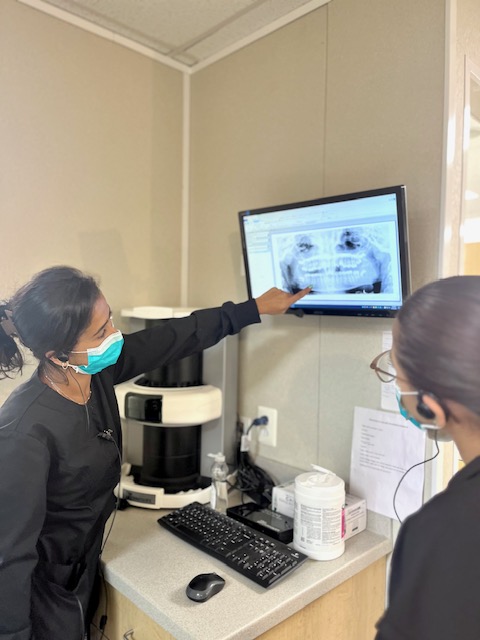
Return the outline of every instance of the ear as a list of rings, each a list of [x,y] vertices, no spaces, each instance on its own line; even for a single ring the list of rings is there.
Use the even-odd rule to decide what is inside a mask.
[[[66,361],[64,360],[61,361],[57,356],[59,354],[57,354],[53,351],[49,351],[45,353],[45,357],[57,366],[62,367],[62,365],[64,366]],[[68,362],[68,357],[67,360]]]
[[[446,412],[437,398],[433,394],[426,392],[419,392],[419,408],[422,404],[426,409],[425,414],[432,415],[427,419],[433,423],[439,428],[443,428],[446,426],[447,420]],[[421,412],[418,413],[423,417]]]

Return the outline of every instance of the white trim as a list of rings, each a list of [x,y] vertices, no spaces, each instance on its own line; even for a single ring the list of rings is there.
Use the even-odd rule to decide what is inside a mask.
[[[456,146],[457,139],[456,122],[456,30],[457,0],[445,0],[445,46],[444,69],[444,115],[440,211],[439,234],[438,278],[447,277],[452,275],[447,257],[450,253],[454,236],[449,212],[453,199],[455,176]],[[429,474],[426,475],[424,489],[425,502],[445,488],[444,483],[445,469],[448,464],[446,452],[450,445],[446,443],[439,443],[439,456],[432,461]],[[428,447],[428,458],[433,452],[433,441]]]
[[[206,59],[191,66],[179,62],[146,46],[140,44],[114,32],[52,5],[42,0],[17,0],[17,1],[77,27],[125,47],[177,70],[190,74],[205,68],[244,47],[330,2],[330,0],[311,0],[300,7],[211,56]]]
[[[445,7],[445,51],[444,74],[444,114],[442,166],[440,216],[440,229],[438,265],[438,277],[445,277],[456,274],[449,273],[447,267],[447,257],[450,253],[454,234],[451,225],[451,217],[448,213],[453,199],[456,150],[456,102],[455,98],[456,86],[456,24],[457,4],[456,0],[446,0]]]
[[[79,28],[117,44],[123,46],[140,54],[177,70],[184,72],[190,72],[189,66],[178,62],[146,46],[140,44],[130,39],[75,15],[47,3],[42,0],[17,0],[17,2],[24,4]]]
[[[225,48],[202,61],[190,67],[191,73],[199,71],[256,41],[283,27],[331,1],[329,0],[310,0],[310,1],[293,11],[280,18],[231,45]]]
[[[190,208],[190,115],[191,93],[191,78],[189,74],[184,73],[183,78],[183,90],[182,141],[182,191],[181,214],[181,250],[180,289],[180,303],[182,307],[187,306],[188,297],[189,261],[189,230]]]

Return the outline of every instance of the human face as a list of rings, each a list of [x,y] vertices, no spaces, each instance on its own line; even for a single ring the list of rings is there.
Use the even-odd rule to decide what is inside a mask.
[[[398,338],[398,330],[395,323],[393,335],[393,348],[380,354],[371,362],[370,367],[374,371],[382,383],[390,383],[395,382],[395,388],[398,405],[401,413],[405,419],[410,420],[416,427],[421,428],[421,421],[408,409],[412,403],[413,397],[417,398],[414,402],[418,404],[418,399],[419,391],[410,385],[402,369],[397,362],[394,351],[395,343]],[[405,404],[406,400],[409,407]]]
[[[88,355],[85,350],[99,346],[104,340],[117,331],[113,325],[111,314],[111,310],[104,296],[100,294],[95,303],[93,309],[90,323],[83,333],[80,335],[79,339],[69,355],[69,363],[72,365],[88,365]],[[77,352],[85,352],[83,353],[75,353]]]
[[[400,400],[401,404],[409,418],[416,426],[427,429],[427,434],[430,439],[449,441],[451,437],[446,428],[446,417],[445,410],[436,398],[430,394],[426,394],[413,387],[408,381],[405,373],[396,358],[395,349],[396,342],[398,341],[398,331],[395,320],[393,331],[393,343],[390,356],[392,364],[396,372],[396,386],[401,395]],[[435,416],[431,421],[418,413],[417,408],[420,399],[425,403]]]
[[[452,437],[449,428],[447,409],[433,393],[416,388],[411,385],[404,371],[396,359],[396,347],[401,338],[398,327],[398,321],[395,320],[392,334],[393,340],[392,349],[382,353],[371,362],[370,367],[381,381],[385,383],[395,382],[395,390],[400,412],[403,417],[411,422],[418,428],[426,429],[429,438],[437,440],[450,441]],[[423,415],[418,414],[420,408]]]
[[[417,414],[416,409],[418,402],[418,389],[414,388],[409,382],[402,368],[399,364],[396,358],[395,347],[398,337],[396,329],[396,324],[394,326],[392,347],[390,353],[390,362],[395,371],[395,376],[394,378],[397,391],[397,399],[399,395],[401,404],[408,414],[408,415],[413,417],[418,423],[422,423],[422,418]]]
[[[395,393],[399,408],[400,414],[418,428],[423,429],[427,429],[427,434],[429,438],[449,441],[451,438],[443,427],[445,423],[445,415],[444,410],[435,398],[429,393],[430,399],[427,406],[435,415],[435,419],[437,419],[437,412],[441,419],[442,425],[426,424],[429,420],[419,415],[417,409],[420,398],[425,402],[424,396],[423,392],[413,388],[408,381],[402,369],[395,358],[394,349],[382,353],[373,360],[370,366],[382,383],[395,383]],[[438,435],[438,429],[442,429],[442,434]]]

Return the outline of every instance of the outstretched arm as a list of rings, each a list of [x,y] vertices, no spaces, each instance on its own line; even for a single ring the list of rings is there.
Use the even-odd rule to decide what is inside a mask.
[[[291,294],[273,287],[255,300],[251,299],[239,304],[228,302],[218,308],[197,310],[185,318],[174,318],[163,324],[131,334],[124,335],[124,347],[114,370],[114,385],[130,379],[146,371],[150,371],[161,366],[199,352],[212,346],[226,336],[235,334],[248,325],[260,322],[260,314],[274,315],[283,313],[295,302],[311,291],[309,287],[295,294]]]

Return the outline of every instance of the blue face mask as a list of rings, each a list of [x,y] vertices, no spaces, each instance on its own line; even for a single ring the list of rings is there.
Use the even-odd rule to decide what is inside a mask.
[[[77,373],[90,374],[95,374],[116,363],[120,355],[124,341],[123,334],[119,331],[108,336],[99,346],[82,351],[72,351],[72,353],[87,353],[88,365],[70,365]]]
[[[422,425],[417,419],[410,415],[402,403],[401,399],[402,395],[417,395],[417,392],[402,392],[399,388],[395,383],[395,392],[398,405],[400,413],[405,419],[409,421],[413,424],[419,429],[423,429]]]

